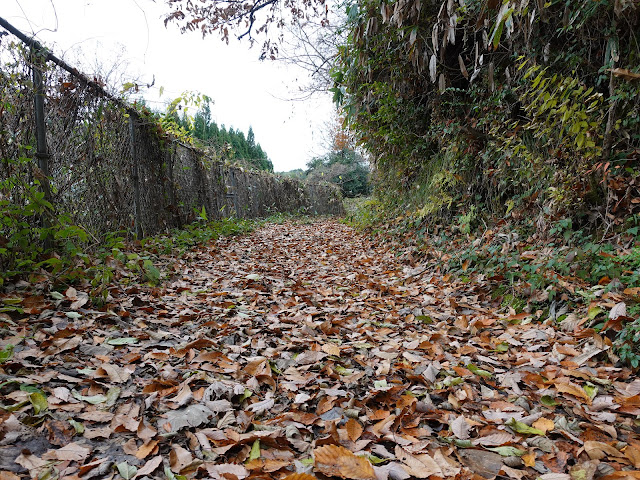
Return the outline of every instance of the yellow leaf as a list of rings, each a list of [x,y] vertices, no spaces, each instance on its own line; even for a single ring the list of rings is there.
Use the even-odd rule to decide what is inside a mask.
[[[541,418],[537,420],[532,424],[533,427],[542,431],[546,434],[548,431],[552,431],[555,427],[555,425],[553,421],[549,419],[545,418]]]
[[[521,457],[526,467],[533,467],[535,464],[536,459],[536,455],[535,452],[531,452],[526,454]]]

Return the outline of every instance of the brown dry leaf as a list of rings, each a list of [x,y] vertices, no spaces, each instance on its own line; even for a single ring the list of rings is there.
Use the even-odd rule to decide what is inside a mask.
[[[520,480],[527,475],[527,471],[525,470],[512,468],[505,465],[503,465],[501,471],[505,473],[511,478],[515,480]]]
[[[461,468],[460,464],[451,457],[444,454],[440,448],[433,453],[433,459],[441,470],[444,477],[453,477],[457,476],[461,472]]]
[[[190,452],[184,448],[178,445],[173,445],[172,449],[169,456],[170,465],[172,472],[180,473],[185,467],[189,465],[193,462],[194,458]]]
[[[149,454],[153,453],[154,450],[158,444],[158,440],[150,440],[139,448],[135,454],[136,458],[141,459],[142,459],[146,458]]]
[[[556,383],[555,382],[556,390],[561,393],[566,393],[573,396],[585,401],[590,406],[592,402],[591,398],[584,389],[574,384],[570,383],[558,383],[560,382]]]
[[[542,431],[546,434],[548,432],[554,430],[555,426],[554,422],[552,420],[542,417],[541,418],[532,423],[532,427]]]
[[[499,432],[477,438],[472,439],[472,443],[475,445],[479,445],[487,447],[500,446],[513,442],[516,439],[513,435],[507,432]]]
[[[625,302],[619,302],[610,310],[609,315],[609,319],[614,320],[621,316],[626,316],[627,312],[627,310]]]
[[[604,476],[598,478],[598,480],[627,480],[636,479],[636,480],[640,479],[640,470],[628,471],[615,471],[611,473]]]
[[[291,460],[280,460],[264,458],[259,458],[253,460],[246,463],[245,466],[248,470],[259,470],[264,473],[270,473],[275,472],[284,468],[291,465]]]
[[[364,430],[360,422],[352,418],[350,418],[345,425],[349,439],[354,442],[358,440],[362,434]]]
[[[409,474],[418,478],[427,478],[433,475],[443,476],[442,470],[436,461],[427,454],[415,455],[411,454],[400,446],[396,446],[395,451],[396,458],[405,465],[405,469]]]
[[[634,446],[630,445],[625,448],[623,453],[627,459],[629,459],[634,468],[640,468],[640,450]]]
[[[121,367],[111,364],[103,364],[96,372],[96,376],[101,377],[108,377],[112,383],[126,383],[129,379],[131,375],[131,372],[125,368]]]
[[[314,449],[313,454],[315,461],[315,469],[329,476],[335,476],[357,480],[376,479],[372,464],[365,458],[356,456],[350,451],[344,447],[333,445],[327,445]]]
[[[503,465],[503,459],[499,454],[482,450],[468,449],[457,451],[461,462],[473,472],[486,478],[493,478],[499,473]]]
[[[330,355],[339,357],[341,352],[340,348],[336,345],[332,343],[325,343],[327,344],[323,344],[321,348],[323,352],[324,352]]]
[[[142,440],[147,441],[153,438],[157,434],[157,430],[149,424],[145,423],[143,419],[141,419],[138,426],[137,433],[138,438]]]
[[[91,448],[86,447],[77,442],[74,442],[58,449],[47,451],[42,457],[43,459],[48,460],[75,461],[80,462],[86,459],[91,452]]]
[[[233,464],[219,464],[205,463],[206,470],[210,477],[216,480],[227,480],[235,478],[241,480],[247,477],[250,473],[243,465]]]
[[[295,473],[286,476],[281,480],[317,480],[317,477],[314,476],[309,474],[303,473]]]
[[[469,433],[471,429],[471,427],[465,419],[463,415],[460,415],[450,424],[451,430],[454,435],[459,439],[464,440],[468,439],[470,437]]]
[[[23,452],[15,459],[15,463],[19,465],[28,470],[31,477],[37,479],[42,471],[48,466],[50,465],[50,462],[40,458],[35,455]]]
[[[626,80],[630,81],[635,80],[640,80],[640,73],[631,72],[629,69],[619,68],[613,68],[615,69],[610,69],[610,70],[615,76],[623,78]]]
[[[614,447],[606,443],[598,441],[586,441],[583,447],[590,459],[595,460],[600,460],[609,456],[616,457],[624,457],[624,454]]]
[[[154,457],[145,463],[145,465],[139,469],[133,478],[137,478],[143,476],[153,473],[162,463],[162,455],[157,455],[159,456]]]
[[[0,480],[20,480],[20,477],[12,472],[6,471],[0,471]]]

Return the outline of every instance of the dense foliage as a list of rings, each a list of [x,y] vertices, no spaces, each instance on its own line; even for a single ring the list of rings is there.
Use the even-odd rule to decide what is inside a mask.
[[[501,215],[534,205],[531,215],[540,215],[540,224],[548,226],[558,218],[572,215],[579,225],[599,217],[601,224],[608,213],[637,213],[638,205],[630,202],[637,190],[640,107],[637,70],[640,51],[636,36],[640,15],[637,1],[554,1],[547,2],[476,0],[436,3],[369,0],[348,6],[349,40],[340,50],[340,62],[334,71],[334,94],[362,145],[372,154],[383,199],[410,207],[420,218],[441,214],[466,214],[471,207]]]
[[[365,159],[354,150],[347,148],[331,152],[321,157],[317,157],[308,163],[304,178],[313,181],[327,181],[335,184],[339,186],[342,192],[343,196],[347,198],[366,195],[370,192],[369,175],[369,167]]]

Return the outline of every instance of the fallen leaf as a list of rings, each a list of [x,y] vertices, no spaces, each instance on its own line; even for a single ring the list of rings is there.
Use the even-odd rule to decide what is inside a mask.
[[[57,449],[47,451],[42,457],[43,459],[48,460],[73,461],[80,462],[84,461],[88,457],[91,452],[91,448],[86,447],[77,442],[74,442]]]
[[[502,456],[496,453],[481,450],[467,449],[458,451],[458,455],[461,462],[473,472],[485,478],[493,478],[499,473],[503,465]]]
[[[583,447],[590,459],[595,460],[600,460],[607,457],[624,457],[624,454],[614,447],[606,443],[598,441],[585,441]]]
[[[158,455],[159,456],[154,457],[146,462],[145,465],[138,469],[133,478],[144,476],[153,473],[162,463],[162,456]]]
[[[200,404],[191,405],[183,409],[165,412],[165,418],[160,418],[158,421],[158,429],[169,433],[178,431],[187,427],[196,427],[206,422],[215,414],[205,406]]]
[[[464,416],[460,415],[450,424],[451,430],[454,435],[458,438],[464,440],[468,439],[470,437],[469,433],[471,429],[471,427],[465,420]]]
[[[346,422],[345,427],[347,431],[349,439],[354,442],[358,440],[362,434],[364,430],[360,422],[352,418],[351,418]]]
[[[443,473],[437,462],[427,454],[418,455],[414,455],[408,452],[400,446],[396,446],[395,450],[395,454],[398,460],[402,462],[405,466],[405,470],[411,475],[417,478],[426,478],[435,475],[442,477]]]
[[[550,431],[552,431],[555,427],[555,425],[553,421],[549,419],[542,417],[541,418],[532,423],[532,427],[541,431],[545,434]]]
[[[326,475],[357,480],[376,479],[372,465],[366,458],[356,456],[350,451],[343,447],[334,445],[328,445],[317,448],[313,451],[315,469]]]

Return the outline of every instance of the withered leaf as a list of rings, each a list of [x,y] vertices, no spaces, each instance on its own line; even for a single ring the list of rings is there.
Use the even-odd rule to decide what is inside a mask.
[[[366,458],[357,456],[350,451],[343,447],[334,445],[328,445],[317,448],[313,451],[315,469],[327,475],[357,480],[376,479],[372,464]]]

